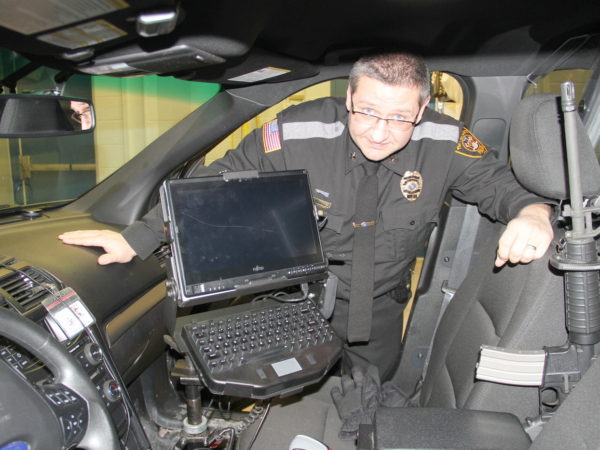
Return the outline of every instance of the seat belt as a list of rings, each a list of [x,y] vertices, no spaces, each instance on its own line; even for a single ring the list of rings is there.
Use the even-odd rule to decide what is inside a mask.
[[[434,339],[438,328],[444,313],[457,290],[469,271],[472,254],[476,239],[481,217],[476,206],[467,204],[452,264],[448,278],[442,285],[442,291],[444,295],[436,323],[426,355],[422,373],[421,380],[424,380],[428,366]]]

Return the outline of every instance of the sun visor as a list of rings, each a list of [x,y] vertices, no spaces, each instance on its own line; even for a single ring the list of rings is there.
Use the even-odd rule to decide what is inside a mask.
[[[215,37],[197,37],[181,39],[173,45],[168,47],[155,49],[145,49],[137,45],[133,45],[97,56],[92,62],[81,65],[76,69],[82,72],[94,75],[128,76],[135,75],[160,74],[170,73],[193,70],[202,67],[225,63],[228,58],[242,55],[249,50],[248,46],[232,39]]]
[[[319,72],[317,67],[305,61],[291,58],[275,53],[256,48],[254,48],[247,54],[238,58],[230,58],[225,64],[201,67],[189,72],[174,76],[193,81],[218,83],[224,86],[240,86],[252,84],[282,82],[316,76]]]

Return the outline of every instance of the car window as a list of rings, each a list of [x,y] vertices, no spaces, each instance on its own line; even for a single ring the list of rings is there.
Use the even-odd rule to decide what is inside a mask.
[[[64,201],[76,198],[103,180],[128,161],[152,141],[218,92],[221,88],[219,84],[190,82],[168,77],[151,76],[130,78],[94,77],[79,74],[71,76],[63,83],[56,83],[57,69],[39,68],[17,81],[16,93],[41,93],[58,89],[62,95],[92,99],[95,109],[96,127],[92,134],[47,138],[0,139],[0,207]],[[0,79],[4,79],[17,70],[27,65],[29,61],[10,52],[0,50]]]
[[[251,120],[245,123],[225,138],[209,152],[205,155],[205,165],[208,165],[215,160],[223,156],[228,150],[236,148],[242,139],[256,128],[260,128],[263,124],[275,118],[277,113],[290,106],[307,101],[329,96],[334,95],[333,91],[332,82],[325,82],[310,87],[293,94],[277,104],[269,108]]]
[[[456,78],[450,74],[438,71],[434,71],[431,76],[432,82],[432,90],[430,107],[441,113],[448,115],[458,120],[461,116],[463,108],[464,98],[463,92],[460,84]]]
[[[583,116],[587,131],[595,149],[596,155],[600,158],[600,130],[598,126],[600,122],[600,113],[599,88],[595,78],[593,77],[594,69],[573,69],[571,70],[555,70],[548,73],[533,80],[528,86],[524,95],[526,97],[535,94],[551,94],[560,95],[561,83],[568,81],[572,81],[575,87],[576,99],[580,114]]]
[[[146,76],[129,78],[94,77],[92,85],[92,99],[96,110],[97,124],[94,134],[95,147],[98,158],[96,172],[96,182],[101,181],[120,167],[163,133],[221,90],[219,84],[189,82],[169,77]]]
[[[576,102],[579,103],[590,79],[592,71],[587,69],[575,69],[571,70],[555,70],[538,78],[533,80],[527,87],[524,96],[525,97],[535,94],[553,94],[560,95],[560,84],[566,81],[571,81],[574,83],[576,92]]]

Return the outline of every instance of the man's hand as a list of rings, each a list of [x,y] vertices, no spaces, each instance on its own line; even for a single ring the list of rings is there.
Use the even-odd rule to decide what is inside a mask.
[[[121,234],[117,232],[109,230],[83,230],[79,231],[66,232],[57,237],[65,244],[102,247],[106,253],[101,255],[98,259],[99,265],[105,265],[117,262],[124,263],[131,261],[136,253]]]
[[[540,258],[544,255],[553,238],[553,232],[550,220],[552,209],[550,205],[538,203],[529,205],[523,208],[515,218],[509,222],[504,232],[500,238],[495,265],[501,268],[508,260],[512,263],[527,263]]]

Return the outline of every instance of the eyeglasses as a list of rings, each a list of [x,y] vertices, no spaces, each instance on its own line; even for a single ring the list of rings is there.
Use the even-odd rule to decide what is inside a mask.
[[[417,122],[403,119],[391,118],[385,118],[369,112],[361,111],[354,109],[353,102],[351,98],[351,111],[355,116],[358,121],[366,126],[373,127],[381,120],[385,122],[390,129],[394,131],[407,131],[416,125]]]

